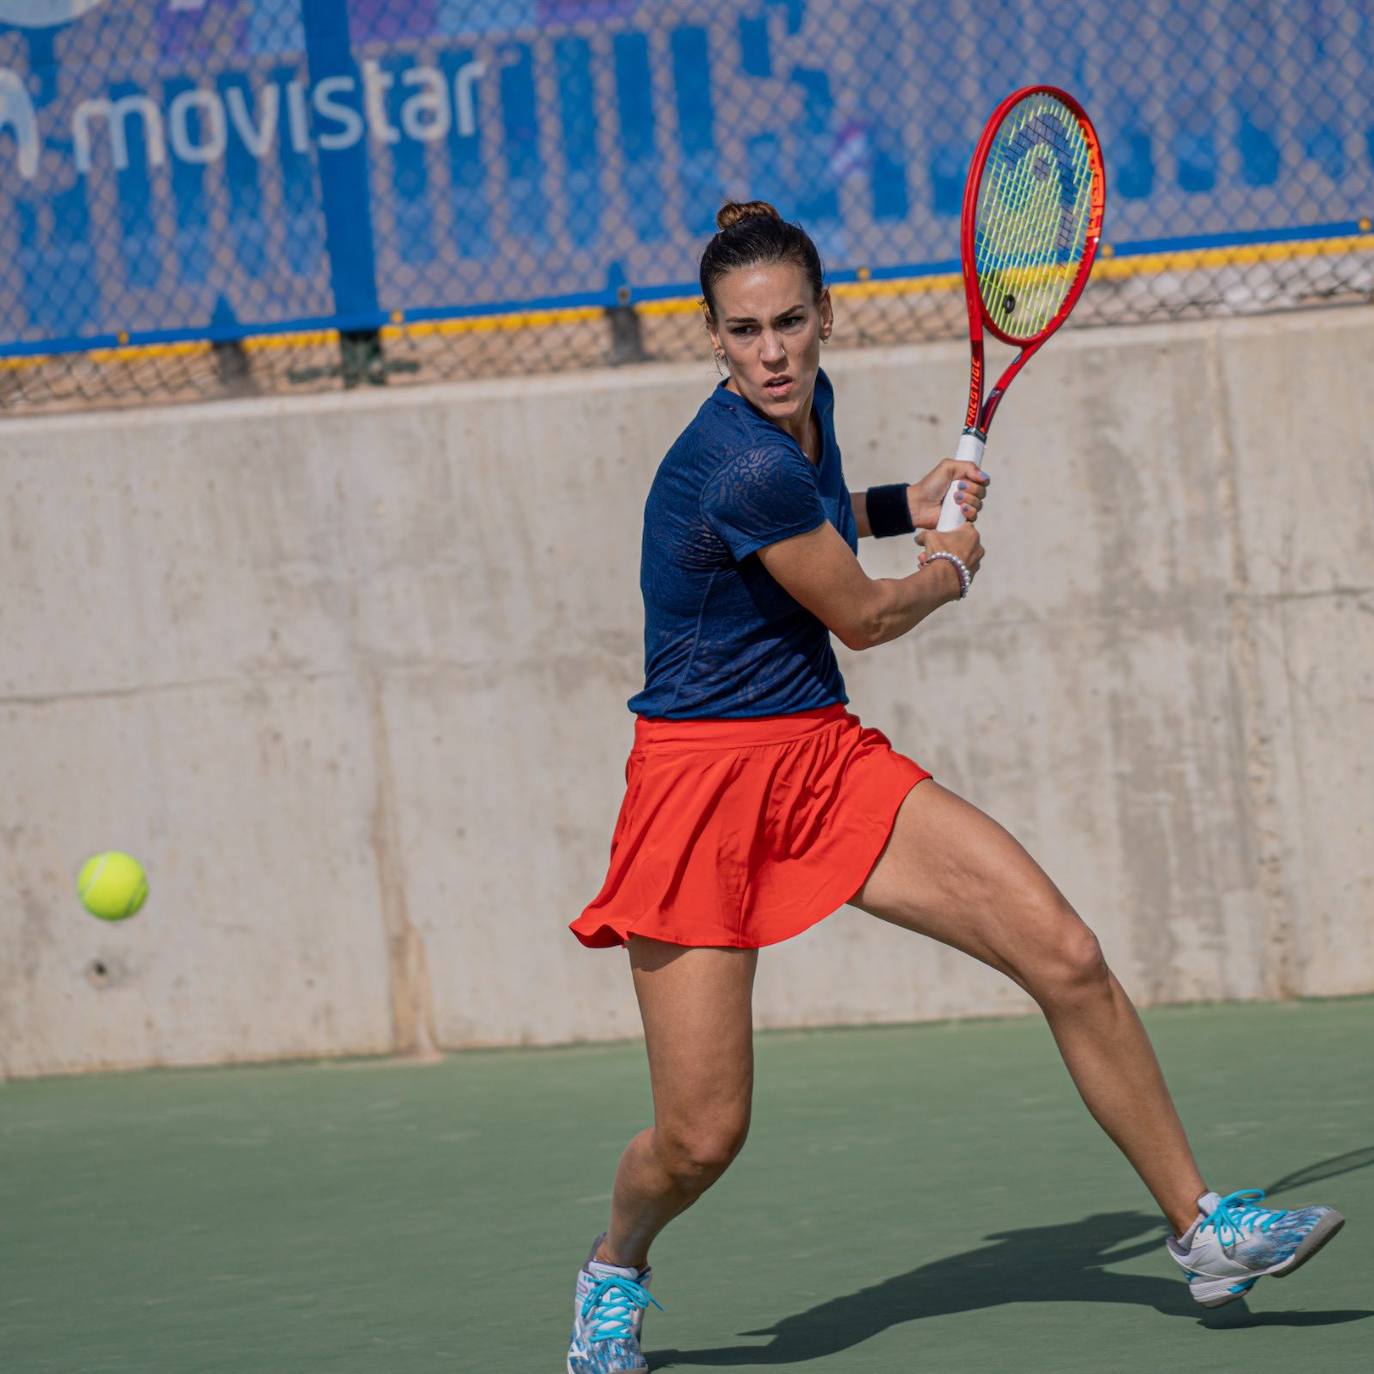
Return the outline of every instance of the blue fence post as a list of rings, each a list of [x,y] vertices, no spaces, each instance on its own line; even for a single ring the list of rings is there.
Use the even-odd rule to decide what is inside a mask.
[[[321,82],[343,77],[351,84],[329,94],[332,103],[355,112],[362,133],[342,147],[326,147],[320,139],[315,140],[334,313],[349,322],[340,332],[343,384],[352,387],[365,380],[376,385],[386,381],[380,342],[380,313],[377,291],[367,152],[367,127],[357,64],[353,60],[347,0],[300,0],[310,82],[317,100]]]

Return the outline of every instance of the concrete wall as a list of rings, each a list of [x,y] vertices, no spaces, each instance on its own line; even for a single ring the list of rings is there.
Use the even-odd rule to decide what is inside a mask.
[[[608,1038],[638,1031],[623,953],[584,951],[563,929],[603,878],[642,660],[637,565],[642,500],[659,457],[712,383],[707,364],[353,395],[11,422],[0,428],[0,764],[0,1070],[12,1076],[84,1069]],[[988,455],[996,484],[983,529],[989,554],[974,596],[890,646],[842,657],[855,711],[1022,837],[1098,931],[1121,977],[1143,1002],[1374,990],[1374,585],[1374,475],[1368,431],[1374,310],[1064,336],[1036,360],[1003,407]],[[1021,1009],[1021,994],[973,962],[847,910],[762,958],[757,1004],[761,1025],[906,1020]],[[830,356],[850,486],[915,475],[952,446],[967,384],[964,346],[953,344]],[[72,885],[82,857],[103,847],[129,848],[148,864],[153,896],[137,919],[109,927],[83,914]],[[906,571],[913,547],[902,539],[862,548],[874,576]]]

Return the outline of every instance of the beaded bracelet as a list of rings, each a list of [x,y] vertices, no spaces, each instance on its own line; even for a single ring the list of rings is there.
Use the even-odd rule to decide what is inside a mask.
[[[971,583],[971,575],[967,566],[962,559],[948,551],[941,550],[928,553],[923,567],[936,560],[943,560],[948,561],[954,565],[960,580],[961,589],[959,599],[966,597],[970,589]]]

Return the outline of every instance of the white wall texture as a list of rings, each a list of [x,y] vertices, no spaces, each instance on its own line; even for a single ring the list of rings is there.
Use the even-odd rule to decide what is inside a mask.
[[[639,1028],[623,953],[584,951],[563,928],[601,884],[633,723],[623,704],[640,683],[642,625],[637,576],[642,501],[658,460],[714,380],[706,363],[417,389],[5,422],[0,436],[0,1073],[15,1076],[123,1067],[542,1043],[633,1035]],[[974,594],[891,645],[841,656],[855,712],[1020,836],[1095,928],[1121,978],[1141,1002],[1353,993],[1374,990],[1374,451],[1369,440],[1374,311],[1357,309],[1181,326],[1068,333],[1037,357],[1002,407],[986,460],[996,479],[982,528],[989,554]],[[847,909],[761,958],[757,1006],[761,1026],[909,1020],[1022,1010],[1021,993],[972,961]],[[849,486],[916,476],[953,447],[966,389],[966,348],[944,344],[829,356]],[[153,895],[137,918],[109,927],[80,910],[73,874],[90,851],[125,847],[147,863]],[[872,576],[909,570],[909,540],[860,547]]]

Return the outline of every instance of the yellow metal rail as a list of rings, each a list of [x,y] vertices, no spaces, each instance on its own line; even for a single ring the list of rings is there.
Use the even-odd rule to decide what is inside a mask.
[[[1117,258],[1110,244],[1102,244],[1093,276],[1111,280],[1328,256],[1374,253],[1374,225],[1364,218],[1356,235],[1265,244],[1179,250]],[[605,317],[602,306],[519,311],[493,315],[405,323],[402,312],[393,312],[392,322],[380,330],[383,340],[517,331],[588,322]],[[960,289],[962,280],[959,273],[876,279],[861,267],[858,281],[832,285],[832,297],[854,300],[937,293]],[[100,364],[129,363],[155,359],[206,355],[213,346],[208,340],[179,343],[136,345],[91,350],[78,356]],[[337,342],[338,331],[325,329],[248,336],[240,341],[246,351],[324,346]],[[638,302],[636,312],[649,317],[693,314],[701,308],[695,296]],[[54,354],[0,360],[0,372],[35,367],[52,361]]]

